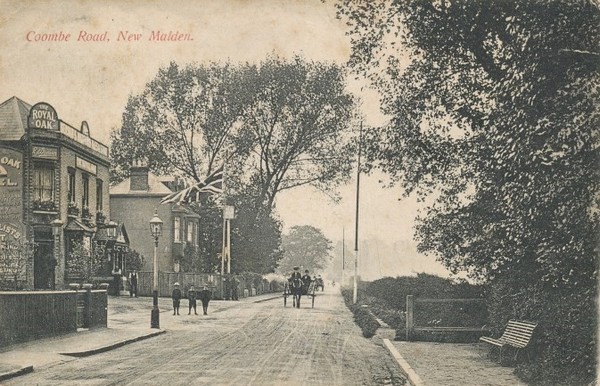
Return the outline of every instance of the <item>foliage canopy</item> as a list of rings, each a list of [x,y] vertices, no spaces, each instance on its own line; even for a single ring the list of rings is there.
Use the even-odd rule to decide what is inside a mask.
[[[345,0],[338,4],[340,16],[347,19],[352,40],[352,67],[370,78],[383,97],[383,109],[393,120],[377,134],[368,152],[370,164],[387,172],[406,194],[415,193],[429,204],[418,220],[416,235],[421,251],[435,254],[450,270],[469,272],[471,276],[489,282],[494,295],[488,299],[492,325],[502,326],[508,318],[523,318],[545,322],[541,360],[520,373],[532,381],[553,382],[558,374],[568,382],[587,383],[594,378],[595,322],[598,239],[600,228],[599,206],[600,42],[600,5],[595,1],[474,1],[416,0],[368,3]],[[554,323],[547,318],[561,318],[561,323]],[[551,316],[541,308],[552,310]]]

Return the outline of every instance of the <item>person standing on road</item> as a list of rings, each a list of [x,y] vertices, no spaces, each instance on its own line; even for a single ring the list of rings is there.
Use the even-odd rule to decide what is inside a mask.
[[[230,300],[231,296],[231,287],[229,275],[225,275],[223,279],[224,295],[224,299],[226,300]]]
[[[232,296],[232,300],[239,300],[238,294],[239,292],[239,286],[240,282],[235,275],[234,275],[232,279],[231,278]]]
[[[137,288],[138,282],[137,271],[133,270],[130,274],[129,282],[130,286],[129,291],[130,289],[130,297],[134,297],[133,296],[137,297]]]
[[[189,289],[187,294],[188,300],[188,305],[189,309],[188,314],[189,316],[191,313],[192,307],[194,310],[195,315],[198,315],[196,309],[196,305],[197,293],[193,285],[191,285]]]
[[[206,285],[204,285],[202,290],[199,292],[199,296],[198,296],[202,304],[203,310],[203,315],[207,315],[207,313],[209,302],[211,298],[211,293]]]
[[[122,273],[121,269],[117,267],[115,267],[112,272],[113,280],[113,295],[115,296],[119,296],[120,294],[121,281]]]
[[[181,291],[179,287],[179,283],[175,282],[177,283],[174,283],[174,288],[172,292],[173,308],[173,315],[179,315],[179,313],[180,301],[182,296]]]

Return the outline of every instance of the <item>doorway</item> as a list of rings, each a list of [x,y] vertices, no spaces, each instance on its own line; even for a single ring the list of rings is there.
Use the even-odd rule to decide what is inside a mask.
[[[35,232],[35,238],[36,246],[34,256],[34,289],[54,289],[55,285],[55,260],[53,255],[54,243],[51,239],[51,232]]]

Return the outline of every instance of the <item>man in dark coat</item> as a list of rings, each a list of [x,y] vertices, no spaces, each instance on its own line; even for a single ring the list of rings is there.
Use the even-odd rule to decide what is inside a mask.
[[[202,303],[203,311],[203,315],[207,315],[207,313],[209,302],[211,298],[211,292],[205,284],[202,289],[199,293],[198,297]]]
[[[299,271],[299,267],[294,267],[291,275],[290,280],[301,279],[301,275]]]
[[[302,291],[303,295],[306,295],[308,293],[308,289],[312,281],[312,279],[310,275],[309,274],[309,270],[305,270],[305,274],[302,277]]]
[[[137,292],[138,278],[137,273],[135,270],[130,273],[130,297],[134,296],[137,297]]]
[[[188,300],[188,305],[189,309],[188,314],[189,316],[191,313],[192,307],[194,310],[195,315],[198,315],[196,309],[196,305],[197,293],[193,285],[191,285],[189,289],[187,294]]]
[[[112,272],[113,280],[113,295],[115,296],[119,296],[120,294],[121,279],[122,273],[121,269],[117,267],[115,267]]]
[[[181,291],[179,287],[179,283],[174,283],[174,288],[172,292],[173,308],[173,315],[179,315],[180,300],[182,296]]]
[[[234,274],[230,282],[232,291],[231,292],[232,300],[239,300],[239,286],[240,282]]]

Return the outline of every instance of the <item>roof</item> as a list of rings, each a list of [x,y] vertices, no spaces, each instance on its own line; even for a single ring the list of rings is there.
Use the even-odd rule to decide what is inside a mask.
[[[94,237],[95,240],[100,241],[104,241],[108,242],[110,241],[114,243],[119,244],[129,245],[129,239],[124,224],[118,223],[116,231],[116,237],[109,237],[107,233],[107,227],[99,227]]]
[[[173,192],[173,191],[166,186],[161,180],[161,178],[150,172],[148,172],[148,183],[149,187],[147,191],[133,190],[130,189],[130,183],[131,179],[128,178],[110,188],[110,195],[133,195],[137,196],[142,195],[155,196],[165,196]]]
[[[16,141],[20,140],[26,131],[29,112],[32,106],[18,98],[14,96],[1,104],[0,105],[0,141]]]
[[[85,232],[94,233],[95,229],[90,227],[86,225],[82,222],[76,219],[72,218],[70,218],[68,223],[65,228],[66,231],[81,231]]]

